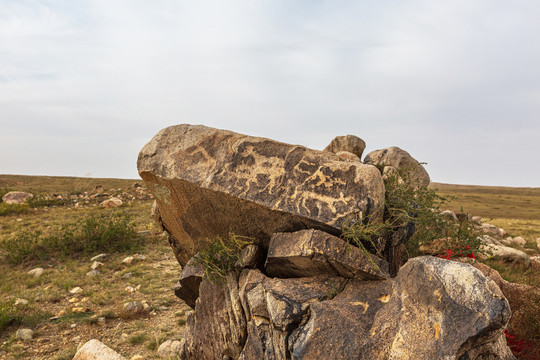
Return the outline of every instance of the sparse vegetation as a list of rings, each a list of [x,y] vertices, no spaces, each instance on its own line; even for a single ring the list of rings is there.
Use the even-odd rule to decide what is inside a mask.
[[[435,190],[416,186],[410,175],[410,170],[405,169],[385,174],[383,178],[386,190],[384,206],[372,214],[361,219],[343,224],[343,237],[356,245],[382,257],[384,248],[382,246],[392,233],[402,228],[409,228],[414,229],[414,233],[406,244],[409,255],[411,257],[420,255],[419,246],[432,244],[434,240],[441,240],[438,245],[441,253],[449,249],[457,250],[456,255],[465,256],[471,253],[480,253],[480,242],[477,232],[469,222],[456,222],[441,213],[441,207],[450,199],[446,196],[440,196]]]
[[[226,238],[217,237],[206,241],[206,247],[197,252],[194,258],[195,263],[201,265],[205,270],[205,276],[214,283],[224,282],[228,272],[232,270],[236,267],[235,263],[240,259],[242,249],[247,245],[253,243],[251,238],[231,234]]]
[[[85,255],[101,251],[114,252],[137,249],[141,244],[141,240],[134,230],[134,224],[126,213],[112,212],[108,214],[98,214],[89,216],[76,223],[65,224],[57,234],[43,236],[41,231],[17,233],[0,243],[0,249],[7,260],[11,263],[16,264],[43,259],[53,256],[76,256]]]

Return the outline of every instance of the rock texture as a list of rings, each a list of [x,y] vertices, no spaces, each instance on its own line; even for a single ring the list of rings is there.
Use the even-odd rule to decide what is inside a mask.
[[[183,266],[189,260],[188,249],[202,239],[226,235],[230,232],[255,238],[265,250],[272,233],[314,228],[338,235],[343,222],[361,213],[368,215],[383,204],[384,198],[384,186],[380,174],[375,167],[352,161],[344,161],[330,152],[312,150],[304,147],[197,125],[179,125],[163,129],[141,150],[138,160],[138,172],[156,199],[163,227],[172,235],[170,240],[178,259]]]
[[[183,268],[178,283],[175,285],[174,290],[176,296],[183,300],[186,304],[192,308],[195,308],[196,301],[199,296],[199,287],[204,275],[204,269],[202,266],[195,264],[193,257]]]
[[[312,230],[303,230],[293,233],[278,233],[271,238],[265,267],[267,272],[270,276],[285,277],[303,277],[321,274],[331,274],[351,278],[357,278],[373,280],[379,280],[389,278],[389,266],[387,262],[352,245],[339,238],[322,231],[310,229]]]
[[[505,246],[499,241],[487,235],[483,235],[480,237],[482,243],[481,250],[486,251],[485,255],[481,253],[477,255],[480,259],[484,259],[492,257],[508,262],[514,263],[518,263],[522,264],[526,266],[530,266],[530,259],[528,255],[524,252],[511,247]]]
[[[241,274],[231,273],[224,284],[218,286],[203,279],[195,311],[188,315],[187,327],[179,357],[183,359],[239,359],[243,360],[282,359],[515,359],[504,342],[504,330],[510,317],[510,309],[507,301],[496,284],[470,265],[431,257],[421,257],[410,260],[399,272],[395,279],[372,281],[345,278],[328,274],[299,278],[270,278],[257,269],[244,269]]]
[[[354,135],[347,135],[343,136],[339,136],[333,139],[329,145],[323,150],[338,154],[337,153],[341,152],[347,152],[351,153],[355,155],[360,159],[362,158],[362,154],[366,147],[366,143],[360,138]]]
[[[29,193],[17,191],[12,191],[7,193],[2,197],[2,201],[7,204],[15,204],[17,205],[26,203],[29,200],[34,197],[34,195]]]
[[[92,339],[87,342],[81,347],[80,347],[72,360],[126,360],[126,358],[122,356],[96,339]]]
[[[388,172],[394,169],[402,169],[408,172],[412,180],[421,186],[427,187],[430,182],[430,178],[425,168],[406,151],[396,147],[391,147],[383,149],[376,150],[369,153],[364,159],[364,163],[379,166],[384,166],[384,173]]]

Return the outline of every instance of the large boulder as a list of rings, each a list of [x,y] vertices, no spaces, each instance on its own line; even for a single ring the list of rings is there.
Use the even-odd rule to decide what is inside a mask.
[[[18,191],[12,191],[7,193],[2,197],[2,201],[7,204],[11,204],[18,205],[26,203],[31,199],[35,196],[34,195],[29,193]]]
[[[364,149],[365,151],[366,146],[365,142],[360,138],[354,135],[346,135],[344,136],[338,136],[332,140],[330,144],[323,151],[328,151],[334,153],[347,152],[351,153],[355,155],[361,160]]]
[[[201,284],[201,294],[194,312],[189,315],[180,355],[181,359],[239,359],[243,360],[284,359],[515,359],[505,343],[504,330],[510,317],[510,309],[507,301],[496,284],[470,265],[427,256],[412,259],[401,269],[395,279],[372,281],[345,278],[328,274],[299,278],[270,278],[257,269],[245,269],[240,273],[230,273],[224,284],[212,284],[205,278]]]
[[[407,171],[412,181],[421,186],[426,187],[429,185],[430,181],[429,175],[423,166],[408,153],[408,152],[397,147],[390,147],[388,148],[373,151],[365,156],[364,163],[383,167],[384,173],[391,173],[396,170]]]
[[[352,161],[344,161],[331,152],[312,150],[304,147],[202,126],[183,124],[162,129],[141,151],[138,160],[138,172],[156,199],[163,227],[172,235],[170,240],[178,260],[183,265],[189,260],[191,249],[201,240],[218,236],[226,236],[230,233],[252,237],[266,250],[270,237],[277,232],[288,232],[311,228],[323,230],[336,235],[340,234],[342,224],[352,218],[371,214],[384,203],[384,185],[380,174],[375,167]]]
[[[387,262],[357,247],[352,245],[337,237],[319,230],[303,230],[293,233],[278,233],[271,238],[265,266],[266,273],[271,276],[286,277],[304,277],[322,274],[330,274],[342,276],[348,278],[356,278],[374,280],[379,280],[389,278],[389,266]]]

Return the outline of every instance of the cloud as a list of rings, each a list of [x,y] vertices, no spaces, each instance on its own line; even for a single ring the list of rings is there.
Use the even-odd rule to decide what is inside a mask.
[[[326,1],[299,2],[281,1],[153,1],[39,1],[22,0],[0,2],[0,146],[2,173],[36,173],[42,173],[67,175],[91,173],[95,176],[136,177],[135,160],[140,149],[160,128],[177,123],[198,123],[322,149],[335,136],[353,132],[366,140],[369,150],[396,145],[409,151],[420,160],[427,161],[432,178],[438,181],[477,184],[538,186],[539,170],[528,165],[539,161],[535,143],[540,132],[540,68],[540,45],[534,37],[540,30],[537,16],[540,6],[534,2],[475,1],[463,2],[392,1],[388,2]],[[14,139],[22,145],[16,155],[9,152]]]

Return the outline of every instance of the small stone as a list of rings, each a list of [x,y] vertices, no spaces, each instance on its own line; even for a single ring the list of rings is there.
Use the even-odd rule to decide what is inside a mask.
[[[96,261],[94,261],[91,266],[92,271],[93,270],[96,270],[97,269],[103,265],[103,263]]]
[[[99,271],[94,269],[95,270],[92,270],[86,273],[86,276],[90,277],[94,277],[100,274],[100,272]]]
[[[108,255],[104,253],[97,255],[91,258],[90,261],[97,261],[102,259],[106,257]]]
[[[17,298],[15,301],[14,306],[16,307],[20,305],[27,305],[29,303],[28,300],[20,298]]]
[[[142,301],[133,301],[131,302],[125,303],[123,307],[123,312],[125,316],[144,315],[148,313],[150,309],[150,307],[146,302]]]
[[[148,230],[144,231],[138,231],[137,234],[141,236],[148,236],[150,235],[150,231],[146,231]]]
[[[72,328],[72,329],[77,327],[77,324],[74,323],[69,326]]]
[[[137,354],[130,358],[130,360],[145,360],[146,358],[141,355]]]
[[[38,278],[43,274],[44,270],[45,269],[38,267],[40,268],[35,268],[29,271],[28,274],[34,276],[36,278]]]
[[[30,329],[18,329],[16,333],[16,338],[24,341],[32,339],[34,335],[34,331],[33,331]]]
[[[132,277],[134,275],[130,272],[128,272],[124,274],[123,273],[122,278],[128,279]]]
[[[81,337],[79,336],[75,336],[77,337],[74,337],[70,340],[73,342],[77,344],[81,341]]]
[[[504,229],[503,228],[499,228],[499,236],[503,238],[507,236],[508,236],[508,232]]]
[[[158,355],[162,357],[170,357],[175,356],[180,353],[181,349],[181,342],[177,340],[167,340],[160,345],[157,351]]]
[[[104,317],[98,317],[97,321],[98,325],[105,326],[106,324],[106,318]]]
[[[70,310],[74,313],[85,313],[90,311],[91,310],[87,307],[74,307]]]
[[[78,349],[73,360],[95,360],[99,359],[104,360],[125,360],[126,358],[122,356],[99,341],[94,338],[86,343]]]
[[[127,286],[125,290],[128,292],[132,293],[136,291],[135,288],[134,288],[131,286]]]
[[[76,294],[84,292],[83,291],[83,289],[79,287],[76,287],[70,290],[71,295],[72,294]]]
[[[134,261],[134,257],[133,256],[129,256],[125,258],[122,261],[122,263],[126,264],[130,264]]]
[[[514,244],[522,247],[525,246],[526,242],[524,238],[520,236],[518,236],[513,238],[513,242]]]
[[[123,205],[123,201],[116,197],[112,197],[112,198],[106,200],[100,203],[101,206],[105,208],[117,208]]]
[[[79,302],[79,298],[75,297],[71,298],[67,301],[70,303],[74,303]]]
[[[63,309],[64,310],[61,310],[55,315],[59,318],[63,316],[67,315],[67,311]]]

